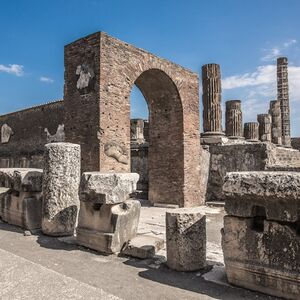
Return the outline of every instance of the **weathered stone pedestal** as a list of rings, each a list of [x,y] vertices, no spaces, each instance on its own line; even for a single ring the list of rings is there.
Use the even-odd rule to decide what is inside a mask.
[[[226,123],[226,136],[231,139],[244,139],[243,135],[243,121],[241,105],[241,101],[239,100],[229,100],[231,101],[226,101],[226,120],[225,125]]]
[[[130,240],[136,236],[141,206],[139,201],[132,200],[128,200],[130,194],[136,189],[136,185],[139,178],[138,174],[132,173],[111,173],[89,172],[83,174],[80,189],[80,209],[77,232],[77,243],[86,247],[108,254],[120,252],[124,245]]]
[[[16,225],[29,230],[41,228],[42,210],[42,198],[41,194],[42,188],[42,181],[43,171],[39,169],[0,169],[0,186],[2,187],[0,193],[0,216],[4,222],[14,225]]]
[[[244,123],[244,136],[247,142],[259,142],[259,124],[256,122],[246,122],[248,123]]]
[[[228,215],[224,219],[224,227],[222,231],[222,244],[228,281],[235,285],[287,299],[299,299],[300,291],[300,233],[299,229],[300,193],[300,173],[292,172],[243,172],[239,173],[227,173],[223,189],[226,197],[225,209]]]
[[[200,209],[196,207],[197,208],[184,208],[172,210],[166,213],[166,236],[167,258],[167,265],[172,269],[179,271],[193,271],[203,269],[206,264],[206,216],[201,213]]]
[[[259,135],[260,141],[265,142],[271,142],[271,134],[272,118],[270,114],[260,114],[256,116],[259,124]]]
[[[79,207],[79,197],[80,171],[80,166],[81,162],[80,155],[80,146],[76,144],[66,143],[53,143],[45,145],[44,164],[43,195],[43,207],[42,230],[44,234],[55,236],[60,236],[73,235],[76,226]]]

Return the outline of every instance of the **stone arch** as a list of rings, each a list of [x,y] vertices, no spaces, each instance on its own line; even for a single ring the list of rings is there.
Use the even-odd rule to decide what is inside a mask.
[[[176,86],[170,77],[164,71],[157,69],[149,69],[141,73],[135,81],[135,85],[139,88],[147,102],[149,113],[149,151],[148,158],[149,180],[149,200],[153,203],[161,202],[162,203],[169,203],[170,192],[174,195],[172,201],[174,203],[179,203],[183,197],[183,137],[183,115],[181,99]]]
[[[150,161],[151,167],[150,197],[152,202],[159,203],[176,204],[180,206],[196,206],[204,203],[204,188],[200,186],[200,154],[199,87],[198,75],[178,65],[116,39],[102,32],[98,32],[74,42],[65,47],[65,126],[66,142],[80,143],[82,151],[82,171],[89,171],[130,172],[130,94],[134,83],[141,90],[149,105],[149,117],[152,124],[151,135],[151,153]],[[78,69],[82,70],[78,76]]]

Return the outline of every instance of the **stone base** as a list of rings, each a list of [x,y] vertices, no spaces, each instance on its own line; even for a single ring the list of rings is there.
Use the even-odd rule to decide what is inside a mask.
[[[152,258],[157,252],[163,248],[164,244],[164,240],[156,237],[144,235],[139,235],[131,240],[124,248],[122,251],[122,254],[142,259]]]
[[[119,253],[125,244],[136,236],[140,213],[140,208],[141,206],[139,201],[132,200],[128,200],[122,203],[112,205],[86,202],[81,202],[77,232],[77,243],[86,247],[108,254]]]
[[[193,208],[185,208],[175,209],[166,213],[166,235],[167,257],[167,265],[172,269],[178,271],[194,271],[202,269],[206,266],[206,216],[201,213],[199,207]]]
[[[201,135],[201,140],[200,138],[201,144],[205,145],[220,144],[226,143],[228,140],[228,138],[223,135]]]
[[[269,221],[265,220],[261,217],[245,218],[229,216],[225,216],[224,221],[224,227],[222,231],[222,245],[227,276],[229,282],[235,285],[269,294],[275,296],[290,299],[299,299],[300,291],[300,243],[299,234],[295,223]]]
[[[252,265],[240,263],[230,261],[226,261],[226,271],[227,277],[229,282],[234,285],[252,290],[261,292],[270,295],[283,298],[288,299],[298,300],[300,293],[300,274],[294,273],[294,274],[282,272],[282,271],[264,267],[260,265]]]
[[[0,215],[3,221],[13,225],[19,226],[25,229],[30,230],[41,228],[42,210],[42,198],[41,194],[37,195],[34,197],[29,193],[21,192],[19,196],[13,195],[8,192],[0,195]]]

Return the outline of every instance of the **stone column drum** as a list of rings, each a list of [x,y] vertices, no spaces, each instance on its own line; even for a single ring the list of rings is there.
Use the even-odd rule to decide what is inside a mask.
[[[199,207],[193,208],[185,208],[175,209],[166,213],[166,236],[167,258],[167,265],[172,269],[179,271],[193,271],[201,269],[206,266],[206,216],[201,213]]]
[[[243,138],[243,123],[241,105],[241,101],[239,100],[231,100],[226,102],[226,135],[228,138],[237,139]]]
[[[73,235],[76,226],[79,207],[79,195],[80,173],[81,156],[80,153],[80,146],[76,144],[66,143],[54,143],[45,145],[44,164],[43,195],[43,205],[42,232],[48,235],[59,236]]]
[[[257,118],[259,125],[259,137],[262,142],[271,142],[271,133],[272,119],[270,114],[259,114],[257,117]]]
[[[202,77],[203,99],[203,129],[204,131],[203,136],[218,135],[223,135],[222,130],[222,120],[221,97],[221,77],[220,66],[217,64],[207,64],[202,66]]]
[[[281,112],[282,132],[282,143],[284,146],[291,147],[291,140],[290,117],[289,95],[288,76],[288,59],[285,57],[279,57],[277,60],[277,98],[280,103]]]
[[[244,124],[244,136],[247,141],[252,142],[258,142],[259,140],[259,124],[256,122],[248,122]]]
[[[134,142],[139,144],[145,142],[144,133],[144,120],[142,119],[132,119],[130,120],[131,132],[131,143]]]
[[[282,127],[281,120],[281,115],[280,102],[276,100],[272,101],[270,101],[270,107],[269,112],[272,118],[272,126],[271,133],[272,143],[276,144],[277,145],[281,145],[282,143],[282,134],[281,125]]]

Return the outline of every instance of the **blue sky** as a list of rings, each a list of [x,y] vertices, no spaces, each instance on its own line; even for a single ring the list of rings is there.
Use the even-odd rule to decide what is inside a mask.
[[[122,0],[38,0],[0,1],[0,114],[61,98],[63,97],[63,49],[64,45],[88,34],[102,30],[120,39],[184,66],[200,74],[201,65],[212,62],[221,64],[223,83],[223,103],[230,99],[242,99],[245,121],[255,121],[257,113],[267,112],[269,101],[276,98],[276,75],[275,58],[280,55],[288,56],[290,64],[290,92],[292,116],[292,132],[295,137],[300,135],[300,0],[216,0],[212,1],[202,0],[154,0],[148,1]],[[146,117],[147,113],[146,105],[135,89],[132,98],[132,117]]]

